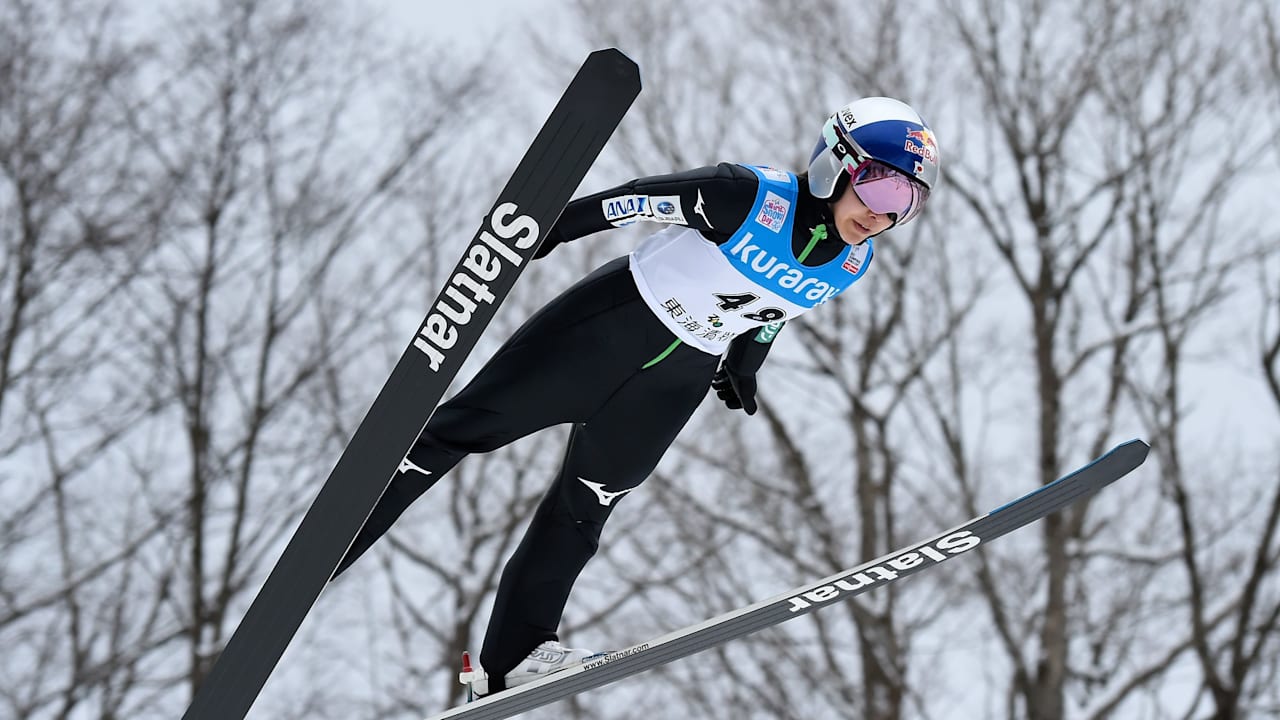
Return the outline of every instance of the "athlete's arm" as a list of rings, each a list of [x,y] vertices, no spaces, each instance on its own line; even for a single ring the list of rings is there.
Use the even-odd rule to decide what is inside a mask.
[[[732,340],[712,381],[712,387],[719,398],[731,409],[742,409],[750,415],[755,413],[757,405],[755,398],[757,387],[756,376],[784,323],[779,322],[769,324],[738,336]]]
[[[598,232],[642,221],[681,225],[699,230],[709,240],[718,244],[725,242],[746,219],[755,202],[758,185],[757,176],[746,167],[730,163],[716,165],[670,174],[639,178],[607,190],[573,200],[547,235],[537,254],[543,257],[555,245]]]

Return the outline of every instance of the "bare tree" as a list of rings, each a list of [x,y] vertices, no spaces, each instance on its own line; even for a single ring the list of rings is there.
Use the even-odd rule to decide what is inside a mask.
[[[5,429],[1,460],[6,558],[0,569],[0,632],[7,646],[2,697],[18,717],[142,717],[154,712],[169,716],[205,671],[344,442],[369,395],[350,388],[376,382],[381,319],[398,311],[396,296],[415,285],[400,261],[422,245],[395,230],[408,205],[401,193],[407,177],[426,174],[468,116],[451,109],[457,99],[479,89],[474,69],[386,46],[351,14],[353,7],[309,2],[271,4],[248,1],[186,8],[125,30],[111,4],[5,2],[0,56],[0,174],[5,307],[0,419]],[[409,96],[425,100],[411,114],[390,113],[390,103]],[[401,72],[406,61],[430,69],[413,77]],[[140,52],[118,38],[149,40]]]
[[[155,538],[155,528],[144,524],[117,526],[95,508],[102,496],[95,468],[120,445],[133,424],[152,416],[156,407],[114,374],[124,355],[115,332],[122,294],[133,283],[132,269],[155,249],[144,228],[154,200],[144,191],[146,175],[131,164],[131,144],[121,140],[123,119],[112,98],[135,82],[145,55],[124,37],[124,17],[109,4],[93,2],[31,3],[14,0],[0,5],[0,197],[0,284],[4,297],[0,331],[0,497],[0,541],[6,549],[0,567],[0,640],[9,648],[0,686],[7,712],[16,717],[65,717],[87,706],[100,717],[119,717],[123,695],[136,690],[139,653],[131,624],[146,627],[155,622],[154,607],[127,607],[122,597],[139,582],[138,547]],[[139,502],[124,501],[123,517],[139,517]]]
[[[1122,7],[1104,2],[1071,9],[993,2],[970,6],[953,5],[949,13],[993,125],[989,135],[975,135],[1002,164],[965,161],[951,185],[977,215],[1002,258],[1029,310],[1037,412],[1035,430],[1040,480],[1047,483],[1063,471],[1067,450],[1079,442],[1092,457],[1104,450],[1121,417],[1123,395],[1137,368],[1149,364],[1134,343],[1152,327],[1187,327],[1213,310],[1240,254],[1228,246],[1185,242],[1188,234],[1227,228],[1217,202],[1239,175],[1247,149],[1233,143],[1231,130],[1216,121],[1214,109],[1238,102],[1227,71],[1238,60],[1225,31],[1201,32],[1207,21],[1187,3],[1161,2]],[[1185,635],[1152,644],[1138,670],[1117,672],[1133,651],[1131,634],[1115,630],[1142,617],[1143,599],[1120,589],[1092,589],[1088,579],[1097,571],[1099,530],[1125,531],[1119,520],[1089,501],[1046,521],[1039,560],[1030,566],[1046,580],[1043,585],[1024,578],[1018,582],[1038,595],[1033,607],[1020,606],[1010,581],[1011,566],[984,556],[978,576],[1013,675],[1008,714],[1053,719],[1066,717],[1068,696],[1079,691],[1106,714],[1168,668],[1171,659],[1188,647]],[[1111,558],[1127,571],[1153,577],[1150,552]],[[1124,512],[1128,524],[1155,521],[1152,513],[1130,505]],[[1177,446],[1177,433],[1153,437],[1157,449]],[[1015,174],[1008,185],[998,182],[1003,165]],[[1157,566],[1168,567],[1170,556],[1156,552]],[[1162,276],[1175,263],[1184,274]],[[1185,181],[1191,176],[1207,180],[1205,187]],[[1180,207],[1197,209],[1184,221]]]
[[[1161,462],[1164,493],[1172,506],[1179,537],[1178,556],[1185,574],[1186,594],[1181,610],[1189,615],[1189,634],[1177,637],[1166,658],[1157,658],[1139,678],[1166,669],[1177,651],[1192,652],[1202,675],[1200,690],[1208,699],[1207,717],[1226,719],[1250,716],[1252,711],[1268,707],[1260,701],[1275,702],[1276,654],[1280,639],[1280,604],[1275,595],[1280,547],[1276,539],[1280,518],[1280,488],[1274,483],[1274,468],[1257,476],[1239,468],[1215,468],[1214,455],[1221,455],[1221,450],[1203,449],[1193,454],[1186,425],[1188,404],[1183,395],[1185,368],[1192,332],[1211,317],[1208,312],[1221,297],[1228,267],[1193,276],[1190,292],[1174,294],[1177,274],[1171,267],[1173,253],[1163,256],[1158,247],[1147,255],[1153,277],[1163,371],[1151,387],[1135,388],[1152,435],[1164,440],[1154,447]],[[1274,343],[1265,335],[1260,363],[1269,387],[1275,388]],[[1238,506],[1217,492],[1199,487],[1205,476],[1221,476],[1233,486],[1229,496],[1245,500]],[[1201,705],[1199,692],[1188,707],[1188,716]],[[1268,305],[1274,303],[1274,294],[1266,289]]]
[[[196,686],[228,630],[346,440],[367,398],[343,386],[367,387],[369,382],[347,368],[381,331],[380,314],[398,314],[397,295],[414,286],[395,256],[422,247],[415,236],[398,233],[384,215],[413,175],[453,138],[468,116],[448,109],[470,90],[472,71],[441,65],[432,73],[416,73],[425,102],[367,155],[370,138],[357,133],[370,116],[356,101],[382,68],[410,59],[370,53],[372,36],[322,3],[301,2],[282,7],[239,1],[224,5],[218,19],[198,16],[179,25],[193,30],[179,48],[183,82],[152,104],[156,157],[182,183],[184,208],[173,220],[183,246],[160,272],[156,290],[169,309],[146,330],[171,372],[164,373],[182,410],[187,444],[189,490],[181,496],[188,524],[171,541],[184,552],[189,585],[181,612],[191,640],[190,681]],[[311,397],[345,413],[338,416],[310,414],[302,400]],[[310,701],[344,693],[336,688],[306,693]],[[434,206],[443,223],[451,212],[439,202]],[[279,703],[305,715],[305,707],[283,700]],[[196,103],[173,102],[195,91]],[[174,132],[185,125],[201,129],[195,133]]]
[[[1179,558],[1184,576],[1190,632],[1186,642],[1200,672],[1200,685],[1186,712],[1222,720],[1274,713],[1280,705],[1276,692],[1280,651],[1280,486],[1276,482],[1276,457],[1269,457],[1258,471],[1249,463],[1216,472],[1232,487],[1226,495],[1202,487],[1196,467],[1211,468],[1222,451],[1197,447],[1187,439],[1188,403],[1182,392],[1194,330],[1208,321],[1203,310],[1222,295],[1228,279],[1222,272],[1197,273],[1177,272],[1178,242],[1165,253],[1157,246],[1147,254],[1154,282],[1163,372],[1155,381],[1135,389],[1143,404],[1147,423],[1168,442],[1159,447],[1165,495],[1177,522]],[[1255,234],[1269,239],[1241,258],[1244,269],[1257,267],[1262,310],[1257,360],[1273,409],[1280,409],[1280,312],[1280,295],[1276,291],[1276,232],[1264,227]],[[1259,5],[1260,51],[1267,60],[1260,75],[1245,78],[1268,92],[1259,98],[1263,106],[1275,107],[1280,99],[1274,88],[1280,77],[1280,58],[1275,9]],[[1213,194],[1204,198],[1204,206],[1212,206],[1227,193],[1221,182],[1209,186]],[[1179,298],[1168,286],[1180,281],[1193,289]],[[1247,147],[1249,164],[1266,155],[1262,147]],[[1271,138],[1262,146],[1273,145],[1280,128],[1271,127]],[[1233,271],[1231,280],[1244,275]]]

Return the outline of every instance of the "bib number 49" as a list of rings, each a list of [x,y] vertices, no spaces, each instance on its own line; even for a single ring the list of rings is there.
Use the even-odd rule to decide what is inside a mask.
[[[717,293],[713,295],[718,299],[717,307],[726,312],[735,312],[745,308],[760,299],[758,295],[751,293],[727,294]],[[786,313],[783,309],[769,307],[752,313],[744,313],[742,317],[749,320],[762,323],[776,322],[786,318]]]

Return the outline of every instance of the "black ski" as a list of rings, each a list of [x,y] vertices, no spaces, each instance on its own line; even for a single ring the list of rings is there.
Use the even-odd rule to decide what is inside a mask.
[[[239,720],[246,715],[284,651],[454,377],[538,245],[542,231],[552,226],[641,89],[638,66],[615,48],[590,53],[525,154],[414,337],[356,431],[260,591],[183,716],[185,720]],[[514,155],[512,146],[497,142],[476,154],[501,159]]]
[[[1063,509],[1125,475],[1143,463],[1150,447],[1141,440],[1130,440],[1074,472],[942,534],[800,588],[587,663],[560,671],[539,680],[451,710],[427,720],[500,720],[717,646],[816,610],[838,600],[845,600],[938,564]]]

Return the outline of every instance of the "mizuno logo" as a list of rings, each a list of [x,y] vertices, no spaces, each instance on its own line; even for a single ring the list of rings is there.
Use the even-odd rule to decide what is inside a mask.
[[[412,470],[427,476],[431,476],[431,472],[417,465],[405,457],[401,462],[398,468],[398,472],[402,473],[406,473]]]
[[[635,489],[631,488],[616,492],[609,492],[604,489],[604,484],[590,481],[580,477],[577,479],[595,493],[601,506],[610,506],[615,499]]]
[[[697,192],[697,199],[693,210],[702,217],[708,228],[714,229],[714,227],[705,213],[704,208],[704,202],[700,188]]]

